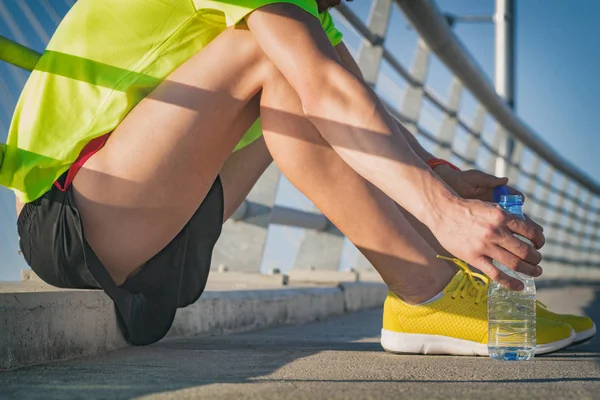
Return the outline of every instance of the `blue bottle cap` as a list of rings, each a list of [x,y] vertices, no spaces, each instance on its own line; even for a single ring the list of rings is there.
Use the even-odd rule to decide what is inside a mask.
[[[506,196],[511,194],[506,186],[498,186],[494,188],[493,193],[493,199],[495,203],[500,203],[501,199],[501,196]]]
[[[499,203],[501,207],[506,209],[507,207],[522,206],[523,204],[523,197],[520,195],[502,195]]]

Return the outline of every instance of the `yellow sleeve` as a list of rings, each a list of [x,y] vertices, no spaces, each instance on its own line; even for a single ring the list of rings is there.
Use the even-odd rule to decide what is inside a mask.
[[[342,40],[342,34],[336,28],[329,12],[318,13],[318,8],[315,0],[192,0],[197,9],[206,8],[220,10],[225,14],[226,22],[227,26],[232,26],[236,25],[246,16],[253,11],[265,5],[282,2],[296,5],[303,9],[307,12],[319,18],[321,24],[333,46],[337,46]]]
[[[336,28],[330,13],[327,11],[319,14],[319,18],[321,22],[322,26],[326,33],[329,39],[333,46],[337,46],[342,42],[343,36],[341,32]]]
[[[192,0],[197,9],[208,8],[222,11],[225,15],[227,26],[235,26],[245,18],[248,14],[257,9],[270,4],[279,3],[286,3],[293,4],[303,9],[310,14],[318,17],[318,7],[315,0]]]

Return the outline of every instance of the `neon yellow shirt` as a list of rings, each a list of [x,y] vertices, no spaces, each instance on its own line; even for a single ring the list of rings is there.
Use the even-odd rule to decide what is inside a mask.
[[[339,44],[342,38],[328,13],[319,14],[315,0],[113,0],[79,0],[61,22],[26,84],[15,109],[6,146],[0,145],[0,185],[13,189],[22,202],[30,202],[43,195],[77,158],[84,146],[91,140],[114,130],[132,108],[148,94],[175,69],[199,51],[229,26],[234,26],[253,10],[270,3],[283,2],[297,5],[320,19],[323,27],[333,45]],[[243,147],[262,135],[258,120],[246,134],[236,149]]]

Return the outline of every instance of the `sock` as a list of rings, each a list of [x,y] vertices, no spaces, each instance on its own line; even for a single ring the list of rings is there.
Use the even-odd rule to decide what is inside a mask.
[[[444,292],[442,291],[430,299],[424,302],[417,304],[420,305],[425,305],[435,301],[439,299],[443,296]]]

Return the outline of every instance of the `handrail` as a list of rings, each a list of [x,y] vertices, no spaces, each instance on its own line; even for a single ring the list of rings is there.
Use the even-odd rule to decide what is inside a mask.
[[[406,17],[429,47],[438,57],[461,81],[486,108],[491,115],[510,133],[555,168],[583,185],[593,193],[600,194],[600,185],[585,173],[561,156],[539,137],[536,133],[517,117],[502,99],[498,96],[489,80],[450,28],[434,0],[394,0],[402,10]]]

